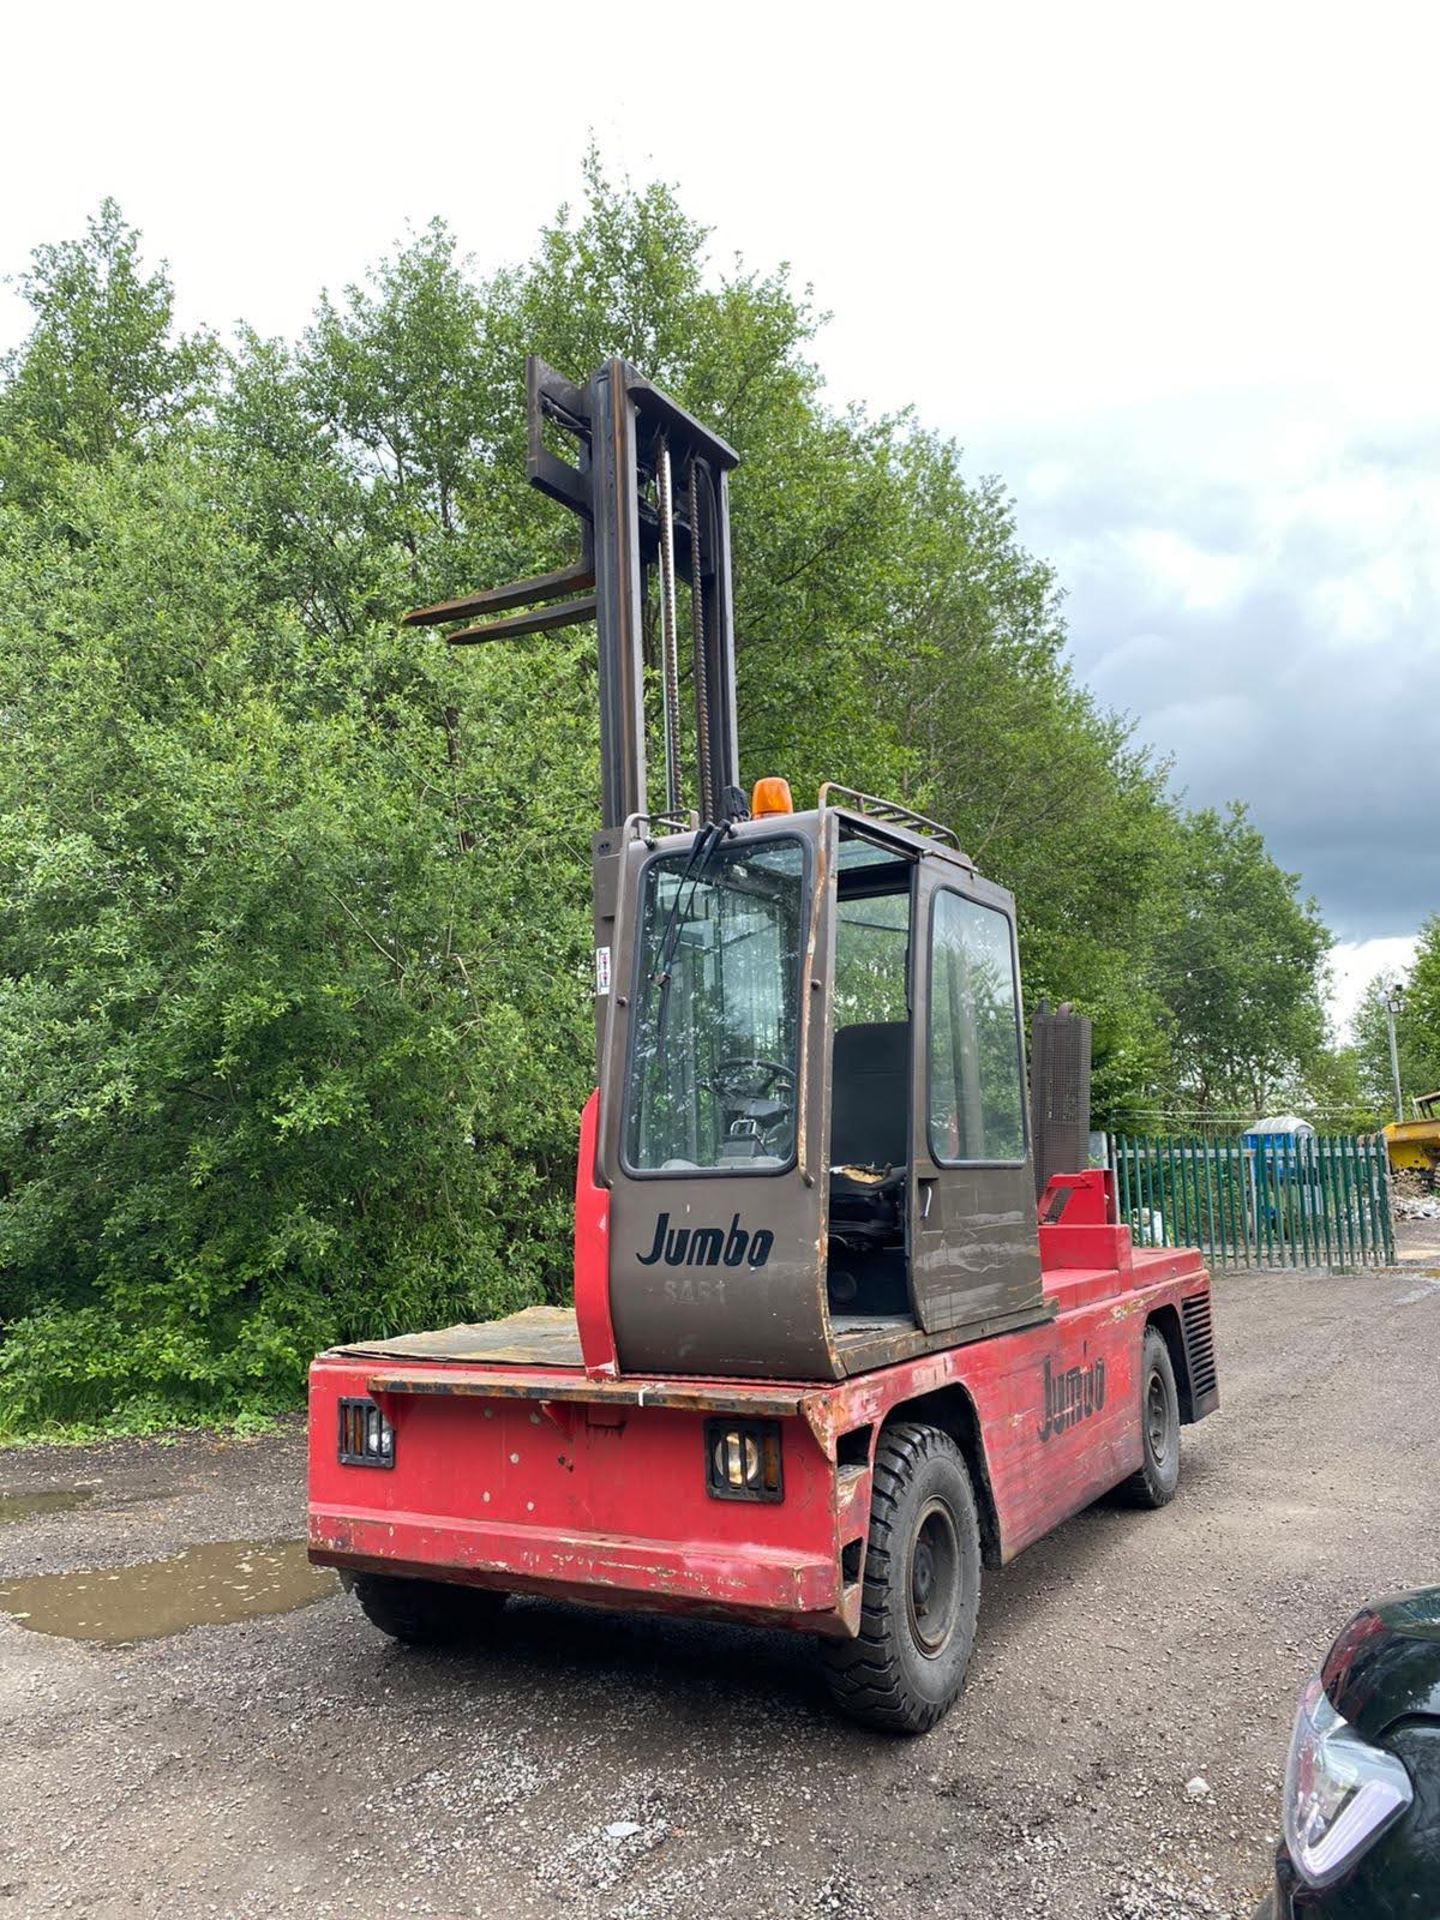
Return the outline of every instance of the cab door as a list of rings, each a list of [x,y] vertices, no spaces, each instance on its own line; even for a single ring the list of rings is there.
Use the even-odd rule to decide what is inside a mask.
[[[909,1198],[912,1300],[915,1317],[925,1332],[987,1329],[1040,1310],[1042,1291],[1030,1149],[1013,898],[958,864],[927,857],[919,875],[913,978],[912,1179]]]
[[[831,890],[826,882],[833,840],[824,815],[749,821],[703,842],[695,835],[630,840],[618,903],[613,1003],[606,1025],[596,1172],[608,1191],[609,1307],[622,1372],[803,1380],[838,1376],[825,1318],[823,1128],[826,1116]]]

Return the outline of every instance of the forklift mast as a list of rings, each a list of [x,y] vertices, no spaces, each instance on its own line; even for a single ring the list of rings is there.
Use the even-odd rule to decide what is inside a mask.
[[[679,828],[692,807],[700,824],[742,818],[747,810],[739,786],[727,474],[739,463],[736,453],[618,356],[608,359],[582,389],[532,355],[527,357],[527,478],[532,485],[574,513],[581,521],[581,558],[567,568],[410,612],[404,624],[428,627],[500,614],[447,634],[449,645],[473,645],[595,622],[598,639],[602,828],[610,834],[631,817],[649,815],[644,682],[644,615],[653,573],[659,572],[666,809],[656,822]],[[688,805],[683,771],[676,579],[689,584],[696,774]],[[570,466],[546,445],[547,424],[577,442],[578,460]]]

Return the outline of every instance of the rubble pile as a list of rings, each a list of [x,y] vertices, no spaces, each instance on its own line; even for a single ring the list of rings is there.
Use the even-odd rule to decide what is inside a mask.
[[[1416,1169],[1401,1169],[1392,1172],[1390,1178],[1390,1202],[1392,1218],[1399,1220],[1429,1220],[1440,1219],[1440,1196],[1436,1193],[1431,1176]]]
[[[1433,1197],[1434,1189],[1431,1178],[1427,1173],[1415,1168],[1393,1169],[1390,1174],[1390,1188],[1392,1201],[1400,1199],[1427,1199]]]

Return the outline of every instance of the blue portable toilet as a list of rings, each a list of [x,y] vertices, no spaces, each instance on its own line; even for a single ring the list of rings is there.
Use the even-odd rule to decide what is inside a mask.
[[[1282,1211],[1279,1204],[1282,1191],[1288,1187],[1295,1196],[1290,1209],[1298,1206],[1306,1219],[1320,1209],[1313,1155],[1296,1151],[1300,1144],[1315,1139],[1315,1128],[1297,1115],[1278,1115],[1259,1120],[1242,1137],[1242,1145],[1250,1156],[1253,1215],[1258,1236],[1262,1208],[1275,1230],[1281,1231]]]
[[[1242,1146],[1253,1151],[1263,1142],[1267,1150],[1281,1148],[1301,1138],[1314,1138],[1315,1130],[1311,1124],[1295,1115],[1282,1115],[1260,1119],[1242,1135]]]

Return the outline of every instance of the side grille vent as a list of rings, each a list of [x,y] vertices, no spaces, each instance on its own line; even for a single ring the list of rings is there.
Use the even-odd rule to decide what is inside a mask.
[[[1197,1420],[1215,1409],[1219,1401],[1211,1300],[1208,1292],[1185,1299],[1181,1303],[1183,1339],[1189,1379],[1193,1418]]]

